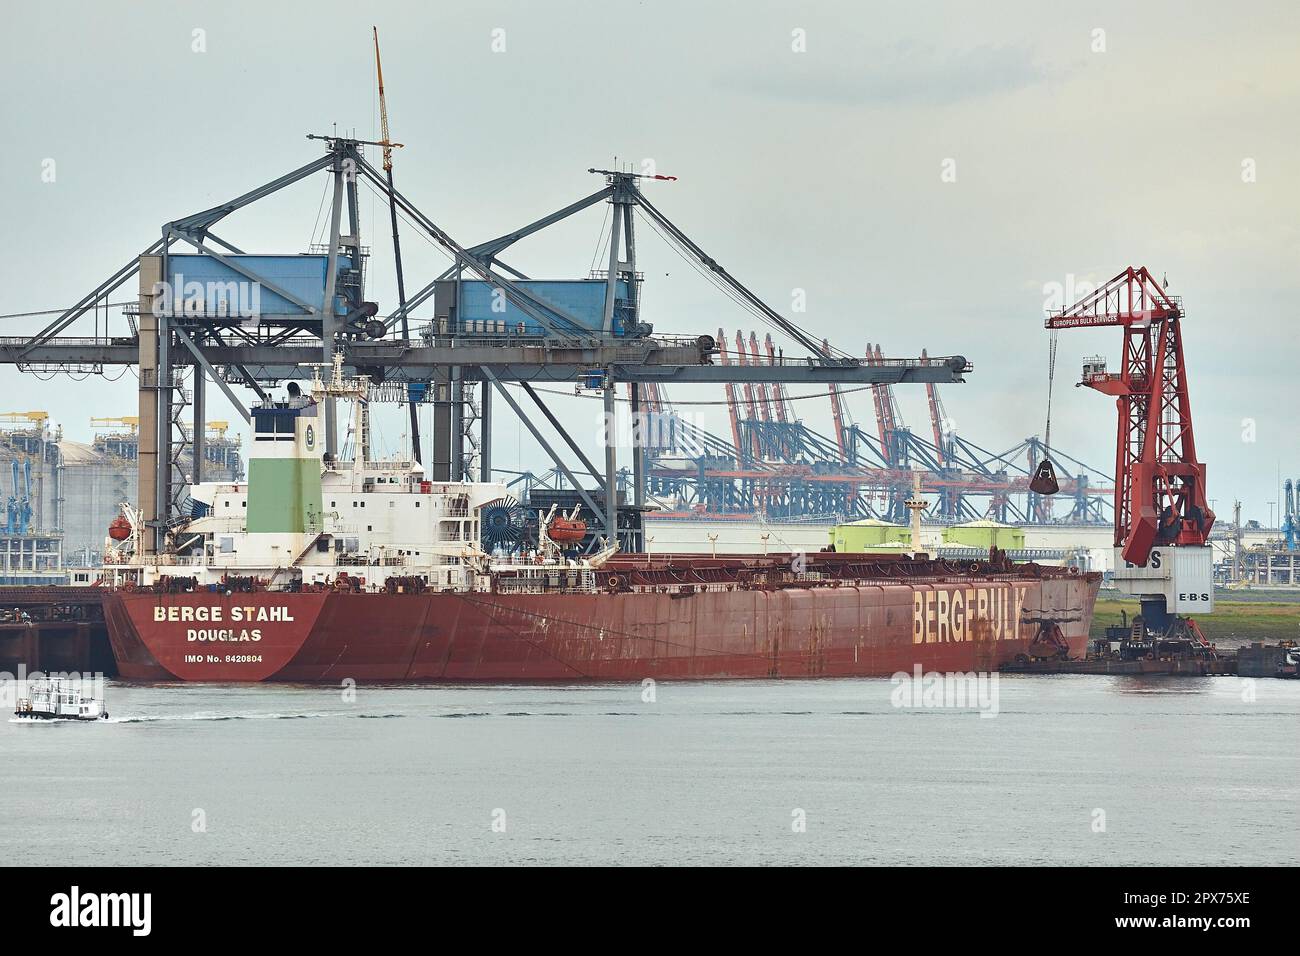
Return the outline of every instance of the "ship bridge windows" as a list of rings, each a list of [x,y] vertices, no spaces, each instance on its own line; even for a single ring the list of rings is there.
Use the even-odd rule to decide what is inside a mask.
[[[258,441],[290,441],[294,439],[297,410],[277,408],[253,409],[254,429],[254,439]]]

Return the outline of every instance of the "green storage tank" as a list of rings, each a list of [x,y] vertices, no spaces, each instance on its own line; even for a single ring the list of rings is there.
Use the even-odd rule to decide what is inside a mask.
[[[986,550],[993,546],[1003,550],[1019,550],[1025,547],[1025,532],[1020,528],[990,520],[984,519],[951,526],[943,531],[943,544],[959,547],[970,547]]]
[[[877,519],[864,519],[858,521],[835,525],[829,530],[830,541],[836,552],[846,552],[850,553],[884,549],[909,547],[911,535],[910,528]]]

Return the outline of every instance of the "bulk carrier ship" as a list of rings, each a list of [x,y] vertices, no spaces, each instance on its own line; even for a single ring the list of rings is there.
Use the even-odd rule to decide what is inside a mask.
[[[144,554],[140,522],[129,506],[114,524],[101,581],[109,636],[121,678],[138,680],[338,682],[342,680],[480,682],[886,676],[901,671],[987,671],[1013,660],[1083,654],[1101,575],[1011,562],[995,551],[986,562],[952,562],[917,554],[835,554],[729,556],[620,554],[612,547],[587,556],[564,552],[577,516],[540,516],[537,546],[520,554],[487,553],[479,543],[484,511],[508,494],[503,483],[428,482],[415,462],[369,458],[368,382],[343,378],[337,362],[331,380],[315,377],[308,393],[255,407],[247,482],[194,485],[192,516],[171,530],[165,554]],[[321,451],[324,401],[352,401],[352,459],[335,461]]]

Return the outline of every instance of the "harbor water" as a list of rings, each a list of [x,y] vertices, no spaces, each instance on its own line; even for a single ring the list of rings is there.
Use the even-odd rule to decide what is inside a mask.
[[[1293,743],[1300,710],[1300,681],[1060,676],[1001,678],[993,689],[993,707],[932,706],[889,680],[529,686],[108,685],[106,723],[0,724],[7,779],[0,791],[0,852],[9,864],[598,864],[1297,864],[1300,854],[1291,822],[1300,792],[1300,757]]]

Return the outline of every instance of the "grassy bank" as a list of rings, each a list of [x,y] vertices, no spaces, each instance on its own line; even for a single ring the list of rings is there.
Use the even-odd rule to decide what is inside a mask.
[[[1221,600],[1216,597],[1214,613],[1207,615],[1192,615],[1209,640],[1226,647],[1233,647],[1256,641],[1271,643],[1283,639],[1300,640],[1300,603],[1279,601],[1249,600]],[[1137,601],[1123,601],[1112,598],[1098,598],[1090,635],[1096,638],[1104,637],[1106,626],[1121,624],[1121,609],[1127,612],[1130,620],[1140,609]]]

